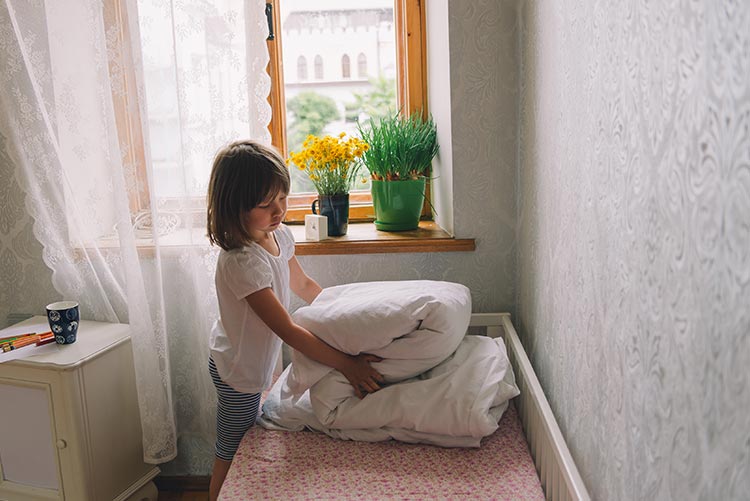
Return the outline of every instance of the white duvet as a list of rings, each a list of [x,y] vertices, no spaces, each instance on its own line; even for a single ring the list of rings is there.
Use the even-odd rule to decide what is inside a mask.
[[[350,284],[325,289],[313,303],[294,312],[294,319],[331,345],[350,354],[372,353],[384,359],[373,365],[389,383],[379,391],[360,399],[342,374],[294,352],[292,361],[271,389],[264,404],[260,424],[268,428],[300,431],[306,427],[342,439],[377,441],[392,439],[454,447],[477,447],[482,437],[493,433],[509,399],[517,395],[518,391],[502,341],[480,336],[465,336],[471,311],[469,290],[460,284],[432,281],[397,281]]]

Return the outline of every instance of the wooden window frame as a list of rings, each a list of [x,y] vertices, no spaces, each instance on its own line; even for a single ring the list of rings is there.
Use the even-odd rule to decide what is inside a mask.
[[[112,94],[120,144],[127,145],[123,161],[132,166],[131,172],[135,189],[129,191],[129,205],[133,216],[150,210],[150,195],[145,156],[145,145],[138,106],[132,106],[131,100],[137,99],[136,76],[129,41],[128,16],[138,14],[129,12],[123,0],[105,0],[104,5],[104,15],[108,25],[113,25],[113,21],[120,27],[118,51],[110,60],[110,74],[120,79],[119,84],[125,91]],[[394,0],[394,21],[396,34],[398,103],[401,109],[410,113],[420,109],[427,115],[427,84],[425,14],[424,0]],[[272,111],[272,117],[268,127],[272,137],[272,143],[284,157],[288,154],[286,132],[286,110],[283,83],[282,33],[279,15],[272,15],[274,38],[267,41],[269,56],[268,72],[273,83],[268,98]],[[375,220],[370,192],[352,192],[350,196],[350,220],[354,222]],[[318,195],[310,193],[291,196],[286,222],[303,222],[305,214],[311,213],[311,203]],[[429,179],[422,214],[423,219],[431,219]],[[203,198],[197,196],[191,209],[197,213],[205,210]],[[279,12],[279,0],[267,0],[275,14]]]
[[[107,26],[119,26],[119,32],[108,47],[110,51],[109,68],[113,84],[112,95],[119,140],[123,148],[123,160],[126,164],[126,182],[129,186],[129,204],[132,217],[151,211],[150,190],[146,165],[144,135],[136,91],[138,79],[135,69],[128,22],[129,16],[137,16],[137,12],[129,12],[126,0],[104,0],[104,16]],[[422,219],[417,230],[397,233],[379,232],[372,224],[352,225],[348,235],[320,242],[307,242],[304,238],[304,227],[292,226],[299,255],[317,255],[473,251],[475,247],[474,239],[455,239],[430,220],[428,189]],[[403,34],[397,38],[398,92],[400,108],[410,113],[420,109],[427,113],[425,33],[424,29],[425,15],[423,0],[395,0],[395,24],[397,32]],[[272,85],[269,101],[272,107],[273,119],[269,126],[275,147],[286,156],[287,150],[285,128],[285,106],[283,85]],[[180,252],[199,240],[204,230],[202,226],[189,225],[162,239],[162,253]],[[359,192],[350,195],[352,221],[373,221],[371,194]],[[195,215],[193,223],[205,219],[205,197],[190,197],[188,208],[183,205],[184,199],[164,200],[168,206],[172,205]],[[303,221],[316,194],[296,195],[287,222]],[[268,69],[274,82],[283,82],[281,50],[278,43],[269,43],[270,62]],[[155,247],[150,237],[141,237],[136,243],[139,255],[149,257],[155,256]],[[103,239],[97,243],[97,248],[105,251],[119,246],[117,239]],[[277,15],[273,17],[276,40],[282,35]],[[278,13],[278,0],[268,0]]]
[[[425,6],[424,0],[394,0],[394,20],[396,37],[397,83],[398,106],[404,112],[409,114],[420,109],[426,117],[428,113],[427,102],[426,29]],[[267,41],[269,54],[269,63],[267,69],[272,81],[272,86],[269,99],[272,109],[272,116],[269,128],[272,138],[272,143],[285,158],[288,154],[286,132],[286,110],[283,83],[283,44],[280,17],[279,2],[284,0],[266,0],[272,6],[274,38]],[[372,221],[375,217],[370,193],[350,193],[350,221]],[[305,214],[311,213],[311,203],[316,198],[315,194],[295,194],[290,197],[286,222],[303,222]],[[423,219],[431,219],[430,200],[430,185],[428,180],[422,214]]]
[[[138,14],[129,12],[123,0],[108,0],[103,3],[103,15],[105,26],[119,26],[115,39],[108,39],[108,50],[111,55],[109,59],[109,72],[112,83],[112,100],[119,143],[122,147],[122,160],[125,166],[126,183],[131,185],[128,195],[130,213],[134,216],[150,211],[150,190],[146,165],[145,146],[139,106],[137,102],[137,80],[129,30],[129,16]]]

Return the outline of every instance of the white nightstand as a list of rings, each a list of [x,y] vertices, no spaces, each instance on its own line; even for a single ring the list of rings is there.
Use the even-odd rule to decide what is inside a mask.
[[[85,321],[80,322],[77,340],[74,344],[61,346],[53,344],[38,348],[38,354],[0,364],[0,500],[16,501],[47,500],[100,501],[105,500],[156,501],[157,492],[152,480],[160,471],[157,467],[143,462],[141,426],[138,407],[131,345],[128,325]],[[49,330],[45,316],[37,316],[20,323],[35,331]]]

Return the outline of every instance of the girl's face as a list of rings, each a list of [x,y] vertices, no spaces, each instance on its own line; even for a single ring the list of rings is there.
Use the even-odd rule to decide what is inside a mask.
[[[251,236],[255,239],[261,239],[267,234],[277,229],[283,220],[287,211],[288,204],[286,192],[280,192],[275,196],[263,201],[263,202],[248,212],[245,218],[245,224]]]

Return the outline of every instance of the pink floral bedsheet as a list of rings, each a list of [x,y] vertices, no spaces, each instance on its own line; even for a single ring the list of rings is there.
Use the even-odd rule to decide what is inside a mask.
[[[498,431],[483,439],[480,448],[444,448],[428,445],[409,444],[393,441],[372,443],[336,440],[320,433],[272,431],[255,426],[244,437],[221,492],[221,500],[386,500],[545,500],[515,408],[512,403],[501,419]]]

